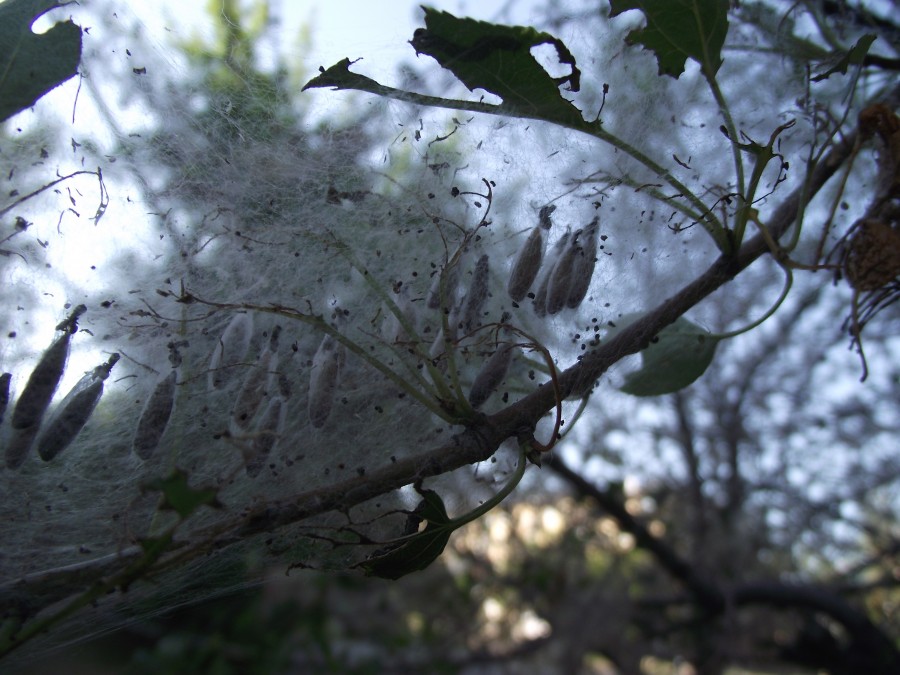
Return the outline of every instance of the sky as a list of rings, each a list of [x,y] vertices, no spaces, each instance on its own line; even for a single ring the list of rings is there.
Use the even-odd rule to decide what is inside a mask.
[[[359,0],[299,1],[271,0],[269,20],[274,26],[268,52],[274,63],[276,52],[288,61],[302,57],[304,69],[310,78],[319,66],[330,66],[344,58],[365,58],[365,73],[387,79],[399,62],[414,55],[408,41],[421,21],[419,3],[406,0],[378,3]],[[95,226],[71,223],[71,213],[61,220],[57,203],[47,207],[53,212],[42,218],[32,210],[22,211],[35,225],[31,234],[51,244],[46,251],[52,273],[22,265],[5,267],[8,261],[0,258],[0,276],[5,284],[22,283],[40,296],[55,298],[67,297],[66,281],[82,286],[96,283],[96,269],[123,253],[120,239],[108,235],[110,224],[122,218],[117,212],[116,194],[125,194],[117,185],[106,218]],[[96,78],[87,84],[76,77],[46,95],[33,110],[22,113],[6,124],[23,134],[46,125],[48,119],[55,119],[66,142],[77,137],[106,138],[110,149],[116,147],[116,138],[102,130],[103,106],[107,107],[121,129],[138,128],[147,112],[130,108],[120,98],[115,81],[106,86]],[[178,68],[169,45],[197,37],[211,43],[208,1],[156,0],[114,6],[120,26],[136,25],[156,51],[151,57],[171,61],[168,65]],[[0,347],[0,371],[12,370],[22,376],[52,338],[54,327],[63,317],[63,309],[51,301],[41,310],[30,311],[27,325],[3,326],[5,333],[17,331],[19,340],[5,340]],[[72,18],[87,31],[83,41],[87,66],[89,51],[103,52],[108,46],[99,20],[92,27],[91,15],[98,5],[87,0],[78,7],[61,7],[38,19],[32,28],[37,34],[48,30],[55,22]],[[58,390],[64,392],[81,374],[106,358],[92,349],[78,349],[72,354],[66,377]],[[87,198],[96,191],[96,180],[82,182],[75,187]],[[441,9],[460,10],[461,3],[437,3]],[[129,56],[137,67],[140,55],[136,53]],[[6,160],[14,159],[6,147]],[[37,231],[45,223],[46,232]],[[82,69],[90,79],[89,68]]]

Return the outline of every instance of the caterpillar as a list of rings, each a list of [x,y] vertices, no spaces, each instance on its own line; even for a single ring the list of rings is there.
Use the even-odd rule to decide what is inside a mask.
[[[250,451],[245,459],[247,475],[252,478],[257,476],[263,467],[267,458],[276,444],[284,426],[286,407],[283,400],[279,395],[271,398],[259,420],[255,436],[251,444]]]
[[[581,243],[581,254],[576,259],[571,275],[572,279],[566,303],[568,308],[577,308],[586,296],[591,282],[597,258],[598,242],[599,219],[595,217],[585,230]]]
[[[331,412],[341,362],[343,358],[343,347],[336,342],[330,335],[325,335],[313,359],[312,369],[310,379],[308,405],[308,414],[310,421],[314,428],[320,428],[324,426]]]
[[[476,377],[470,390],[469,401],[473,408],[479,408],[491,395],[502,382],[508,371],[516,344],[504,344],[499,347],[484,364]]]
[[[105,381],[109,376],[111,370],[120,357],[119,353],[113,353],[109,360],[81,378],[63,400],[47,425],[37,443],[40,457],[45,461],[50,461],[71,444],[83,428],[98,403],[103,391]]]
[[[174,407],[177,379],[177,371],[173,369],[167,376],[158,381],[140,416],[132,445],[134,452],[143,460],[148,460],[157,448],[169,422]]]
[[[551,278],[556,265],[562,257],[565,251],[571,236],[571,230],[569,228],[557,242],[553,251],[552,261],[548,261],[546,265],[539,285],[533,301],[533,308],[537,316],[542,317],[547,314],[547,299]]]
[[[576,261],[582,254],[583,250],[577,240],[582,230],[578,230],[573,235],[568,246],[555,265],[550,279],[547,294],[547,302],[546,309],[548,314],[553,315],[562,310],[566,305],[573,279],[573,273]]]
[[[57,331],[63,331],[63,335],[56,339],[44,353],[31,375],[14,408],[11,423],[14,429],[24,429],[39,424],[45,413],[62,377],[68,357],[71,335],[77,331],[77,320],[86,310],[85,305],[79,305],[72,312],[67,319],[57,326]]]
[[[428,309],[437,309],[452,305],[456,292],[459,279],[459,262],[455,264],[449,264],[441,269],[441,271],[435,274],[430,287],[427,302]],[[441,291],[441,286],[443,278],[443,297]]]
[[[488,296],[489,264],[489,256],[485,254],[478,259],[475,267],[471,284],[465,298],[460,318],[461,327],[468,332],[477,328],[480,322],[480,315]]]
[[[539,217],[539,224],[535,226],[520,251],[512,268],[507,289],[510,298],[517,303],[522,301],[536,279],[542,262],[544,245],[543,236],[543,230],[549,230],[552,225],[550,216],[556,207],[551,205],[542,208]]]
[[[210,362],[208,377],[208,387],[210,391],[224,388],[233,378],[234,366],[242,362],[249,348],[252,336],[253,324],[252,314],[240,313],[234,316],[222,334],[215,347]]]
[[[245,377],[241,388],[232,411],[232,423],[240,429],[246,429],[257,412],[262,402],[268,394],[276,385],[274,373],[277,369],[278,363],[278,342],[281,326],[275,326],[273,330],[268,343],[259,356],[255,365]]]
[[[9,373],[2,373],[0,376],[0,423],[2,423],[9,400],[10,384],[12,375]]]

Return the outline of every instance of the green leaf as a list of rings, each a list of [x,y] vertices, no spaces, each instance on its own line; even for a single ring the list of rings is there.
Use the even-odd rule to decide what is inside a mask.
[[[703,374],[712,362],[719,339],[710,335],[708,331],[683,318],[679,318],[674,323],[662,330],[653,343],[641,352],[642,364],[640,369],[627,375],[625,383],[620,389],[626,393],[638,396],[655,396],[675,392],[691,384]]]
[[[44,94],[74,76],[81,58],[82,41],[81,29],[71,21],[57,23],[48,31],[39,35],[32,32],[31,27],[36,19],[49,11],[65,4],[48,0],[7,0],[0,4],[0,122],[30,107]]]
[[[839,52],[834,55],[837,59],[833,66],[827,70],[811,78],[815,82],[824,80],[836,73],[846,74],[849,67],[861,65],[865,57],[876,38],[875,34],[866,34],[859,39],[847,52]]]
[[[456,525],[449,518],[442,500],[436,492],[429,490],[421,490],[422,500],[416,510],[417,515],[427,523],[424,530],[393,546],[370,557],[359,565],[367,575],[396,580],[413,572],[425,569],[439,557],[445,548]]]
[[[145,486],[146,490],[160,491],[163,496],[162,508],[176,511],[181,518],[185,519],[199,507],[205,505],[216,508],[221,506],[216,498],[217,490],[211,488],[201,489],[194,489],[189,486],[186,473],[177,468],[169,477],[152,481]]]
[[[645,28],[631,31],[625,40],[630,44],[641,44],[656,54],[660,75],[669,75],[677,79],[684,72],[686,60],[690,58],[701,64],[706,75],[710,77],[716,74],[722,62],[721,52],[728,29],[728,16],[729,0],[611,0],[610,18],[628,10],[637,9],[644,13],[647,23]]]
[[[530,27],[498,25],[466,18],[460,19],[449,13],[424,7],[426,27],[417,29],[411,42],[417,53],[432,56],[443,67],[449,70],[471,90],[480,88],[498,96],[503,100],[502,106],[513,114],[517,113],[548,120],[581,123],[583,119],[580,112],[560,94],[559,87],[566,83],[571,91],[577,92],[580,87],[580,72],[576,65],[574,57],[563,42],[549,34]],[[560,63],[570,67],[571,73],[559,78],[552,78],[531,53],[531,49],[544,44],[553,45]]]

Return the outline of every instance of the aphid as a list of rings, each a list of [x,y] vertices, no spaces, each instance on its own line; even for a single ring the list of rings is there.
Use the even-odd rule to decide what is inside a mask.
[[[278,339],[281,330],[281,326],[276,326],[273,330],[268,343],[261,353],[255,365],[246,376],[235,403],[232,413],[232,422],[240,429],[246,429],[255,415],[264,399],[277,385],[275,372],[278,365]]]
[[[275,396],[268,403],[259,421],[256,432],[245,460],[247,474],[251,477],[258,476],[267,458],[276,444],[283,429],[286,411],[283,399],[279,396]]]
[[[157,448],[169,422],[174,407],[177,379],[177,371],[173,369],[167,376],[158,381],[141,414],[133,441],[134,452],[143,460],[148,460]]]
[[[38,425],[43,417],[55,392],[64,371],[68,355],[71,335],[77,331],[77,320],[86,310],[85,305],[79,305],[72,312],[67,319],[57,326],[57,331],[63,331],[63,335],[56,339],[44,353],[31,375],[14,408],[11,425],[16,429],[23,429]]]
[[[598,243],[599,220],[596,216],[585,230],[581,240],[582,253],[576,259],[572,274],[572,280],[566,304],[570,308],[577,308],[586,296],[592,279],[597,257]]]
[[[11,377],[11,373],[3,373],[0,377],[0,423],[2,423],[9,400],[9,396]]]
[[[565,250],[572,232],[568,229],[554,247],[552,258],[544,266],[544,271],[533,301],[533,308],[537,316],[542,317],[547,314],[547,297],[551,278],[556,264],[562,256]]]
[[[240,364],[246,356],[252,338],[253,322],[252,315],[247,313],[239,313],[234,316],[222,334],[213,351],[208,376],[208,385],[210,390],[224,388],[233,378],[236,365]]]
[[[489,255],[483,254],[477,262],[473,274],[473,278],[463,304],[459,322],[464,330],[469,331],[479,326],[481,313],[488,296],[489,264]]]
[[[556,207],[551,205],[543,207],[540,212],[539,225],[535,226],[520,251],[512,268],[507,289],[510,297],[514,302],[521,302],[536,279],[542,262],[544,245],[543,234],[542,230],[549,230],[552,225],[550,215]]]
[[[507,374],[516,344],[505,344],[500,346],[485,363],[474,380],[469,396],[469,401],[473,408],[478,408],[485,402],[501,383]]]
[[[37,444],[40,456],[45,461],[50,461],[69,445],[83,428],[96,406],[103,392],[104,382],[109,376],[111,369],[120,358],[119,354],[113,353],[109,360],[81,378],[63,400],[46,426]]]
[[[331,412],[341,362],[343,358],[343,347],[336,342],[330,335],[325,335],[314,357],[310,378],[310,382],[308,402],[308,413],[311,424],[316,428],[320,428],[324,426]]]

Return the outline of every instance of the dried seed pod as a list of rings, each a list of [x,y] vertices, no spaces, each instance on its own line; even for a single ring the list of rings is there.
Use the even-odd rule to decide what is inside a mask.
[[[157,448],[169,422],[174,407],[177,379],[177,370],[172,370],[167,376],[158,381],[143,410],[139,419],[133,442],[133,451],[143,460],[148,460]]]
[[[9,396],[11,377],[12,377],[11,373],[3,373],[0,376],[0,423],[2,423],[9,400]]]
[[[323,339],[314,357],[310,378],[310,382],[308,402],[308,413],[311,424],[316,428],[322,428],[329,417],[332,407],[341,363],[343,359],[343,347],[327,334]]]
[[[469,394],[469,401],[473,408],[478,408],[485,402],[501,383],[507,374],[516,344],[505,344],[500,346],[484,364],[475,379]]]
[[[113,353],[109,360],[81,378],[63,400],[46,426],[37,443],[40,456],[45,461],[50,461],[69,445],[83,428],[96,406],[103,392],[104,382],[109,376],[111,369],[120,358],[119,354]]]
[[[459,322],[460,326],[466,331],[470,331],[480,326],[480,315],[488,296],[489,266],[489,255],[483,254],[477,262],[473,274],[473,278],[463,304]]]
[[[542,317],[547,314],[547,297],[551,279],[556,263],[560,260],[567,248],[566,248],[572,232],[568,229],[564,234],[557,242],[554,248],[552,258],[548,260],[544,266],[544,270],[533,301],[533,308],[537,316]]]
[[[247,313],[239,313],[234,316],[222,334],[214,349],[210,362],[208,377],[208,386],[210,390],[220,389],[227,385],[234,377],[236,366],[242,362],[246,356],[252,338],[253,322],[252,315]]]
[[[245,378],[232,411],[232,422],[240,429],[246,429],[255,415],[266,396],[276,388],[277,382],[276,372],[278,364],[278,338],[281,330],[281,326],[276,326],[273,330],[268,343],[261,353],[256,363]]]
[[[276,444],[283,430],[286,413],[286,406],[283,399],[279,396],[274,396],[268,403],[259,421],[256,432],[245,460],[247,474],[252,478],[259,474],[267,458]]]
[[[547,293],[546,310],[548,314],[553,315],[562,310],[566,305],[573,279],[573,273],[576,261],[582,254],[582,248],[578,240],[582,231],[578,230],[573,234],[567,247],[557,261],[550,276]]]
[[[16,429],[24,429],[39,424],[45,413],[62,377],[68,356],[71,335],[77,331],[77,318],[86,311],[85,305],[78,305],[66,319],[57,326],[57,331],[63,331],[63,335],[56,339],[44,353],[31,375],[14,408],[11,425]]]
[[[586,228],[580,241],[582,249],[581,255],[577,257],[572,273],[572,280],[566,304],[570,308],[577,308],[586,297],[593,275],[597,258],[598,242],[599,220],[596,216]]]

